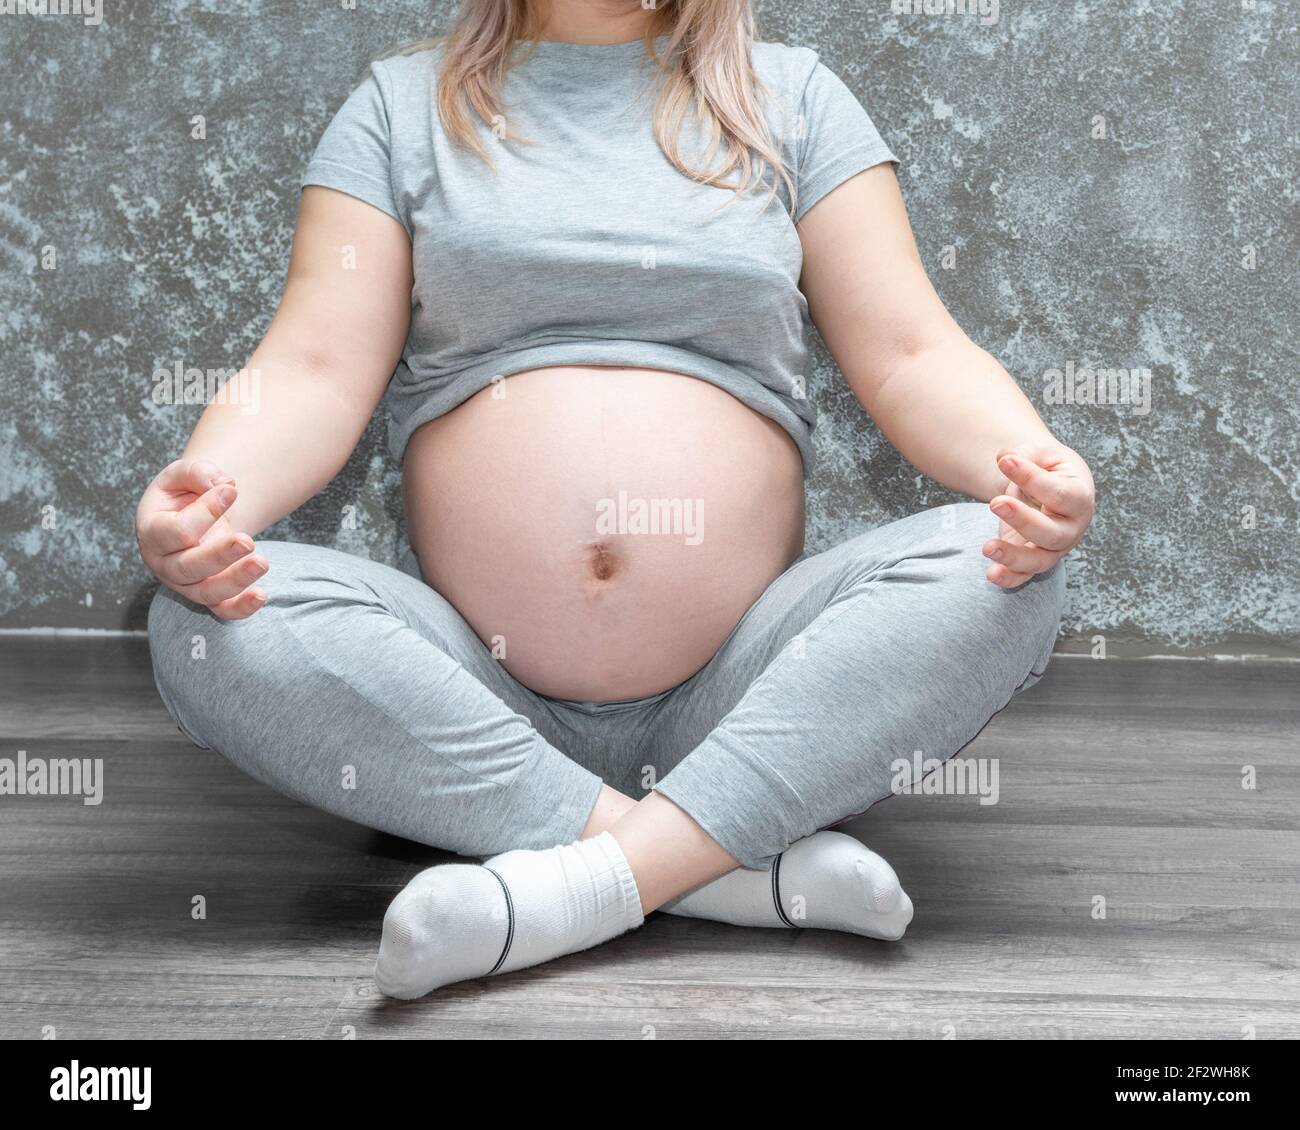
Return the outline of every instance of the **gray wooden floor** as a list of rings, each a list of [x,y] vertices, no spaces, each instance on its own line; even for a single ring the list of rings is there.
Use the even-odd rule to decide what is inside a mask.
[[[96,808],[67,797],[0,796],[0,1037],[125,1037],[702,1037],[1300,1037],[1300,667],[1059,658],[1046,680],[993,721],[964,755],[1000,758],[1000,803],[981,807],[973,797],[898,796],[845,827],[892,861],[918,908],[906,940],[890,945],[830,933],[747,930],[655,915],[643,929],[598,949],[520,974],[459,985],[419,1002],[391,1003],[376,995],[370,976],[383,908],[409,877],[439,854],[302,808],[245,778],[216,755],[196,750],[174,730],[153,691],[142,639],[0,637],[0,757],[96,757],[105,760],[105,801]],[[206,897],[207,920],[191,920],[193,896]],[[1242,766],[1255,766],[1258,788],[1242,789]]]

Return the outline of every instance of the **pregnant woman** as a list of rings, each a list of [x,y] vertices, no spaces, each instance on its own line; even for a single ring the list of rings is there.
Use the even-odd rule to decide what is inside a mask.
[[[841,930],[883,940],[901,937],[913,910],[891,867],[852,838],[826,829],[891,794],[895,758],[950,758],[1046,666],[1060,622],[1064,556],[1089,524],[1094,489],[1084,460],[1053,437],[1008,374],[958,329],[929,284],[914,246],[888,148],[854,96],[811,50],[755,41],[748,0],[670,0],[649,11],[636,0],[468,0],[451,35],[375,63],[328,128],[307,171],[283,302],[247,369],[258,376],[257,412],[227,395],[207,406],[185,452],[145,490],[136,519],[143,559],[163,582],[148,627],[159,690],[181,729],[264,783],[329,812],[469,858],[419,873],[385,917],[375,978],[384,993],[411,998],[458,980],[508,972],[598,944],[636,927],[655,909],[743,925]],[[813,556],[803,553],[804,482],[813,454],[805,327],[814,323],[865,410],[916,468],[978,501],[916,514]],[[399,570],[327,549],[253,538],[322,489],[344,465],[386,390],[392,455],[401,462],[411,549]]]

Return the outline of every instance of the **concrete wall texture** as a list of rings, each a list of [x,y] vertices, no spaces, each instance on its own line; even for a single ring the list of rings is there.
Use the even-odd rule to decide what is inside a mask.
[[[1056,432],[1091,460],[1101,504],[1091,536],[1074,556],[1066,632],[1167,649],[1295,651],[1300,622],[1296,225],[1297,7],[1277,0],[1129,2],[1026,0],[951,5],[873,0],[759,4],[760,37],[813,47],[864,101],[902,161],[900,176],[924,259],[957,320],[1017,378]],[[98,26],[74,14],[0,13],[0,64],[6,77],[0,132],[0,627],[141,627],[151,583],[133,548],[132,511],[141,486],[180,450],[201,406],[153,403],[158,368],[238,369],[267,326],[283,282],[300,173],[322,129],[375,55],[447,26],[452,6],[417,0],[131,0],[106,0]],[[820,405],[820,470],[810,485],[810,545],[819,549],[877,523],[951,497],[901,461],[861,412],[823,349],[810,393]],[[377,420],[338,480],[273,531],[391,560],[401,521],[396,479]],[[1122,370],[1135,381],[1129,403],[1053,403],[1054,370]]]

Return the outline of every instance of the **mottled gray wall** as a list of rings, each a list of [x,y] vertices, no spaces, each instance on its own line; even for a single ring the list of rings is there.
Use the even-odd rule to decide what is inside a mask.
[[[1298,486],[1295,160],[1296,6],[1267,0],[1142,3],[1007,0],[997,17],[895,14],[890,0],[809,0],[759,7],[763,37],[814,47],[864,100],[895,150],[922,252],[943,295],[970,334],[1007,364],[1061,436],[1091,458],[1101,492],[1100,516],[1074,561],[1068,631],[1170,646],[1226,650],[1293,649],[1300,613],[1296,536]],[[433,29],[426,0],[264,1],[106,0],[102,27],[68,16],[0,15],[0,67],[6,75],[0,134],[0,626],[139,627],[149,579],[133,554],[132,507],[142,484],[179,451],[199,409],[152,404],[152,375],[158,367],[237,368],[263,333],[282,285],[300,172],[324,124],[375,54]],[[862,415],[822,352],[813,393],[823,409],[821,470],[812,485],[811,540],[818,547],[945,497],[896,457]],[[374,424],[341,478],[276,531],[387,559],[399,516],[395,477]],[[1141,416],[1125,405],[1043,404],[1044,372],[1067,363],[1151,371],[1151,411]],[[345,506],[357,506],[358,529],[339,529]],[[191,117],[206,117],[207,140],[191,139]]]

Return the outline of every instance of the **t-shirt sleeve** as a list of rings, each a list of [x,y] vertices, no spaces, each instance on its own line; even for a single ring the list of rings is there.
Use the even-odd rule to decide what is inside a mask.
[[[796,208],[793,219],[796,224],[809,209],[834,188],[859,172],[885,162],[898,162],[860,102],[838,76],[818,59],[807,81],[799,105],[799,119],[802,135],[797,151]]]
[[[301,186],[318,185],[341,191],[370,204],[396,219],[410,232],[410,227],[397,204],[391,178],[392,99],[390,86],[380,64],[371,64],[369,75],[352,93],[326,128],[302,178]]]

